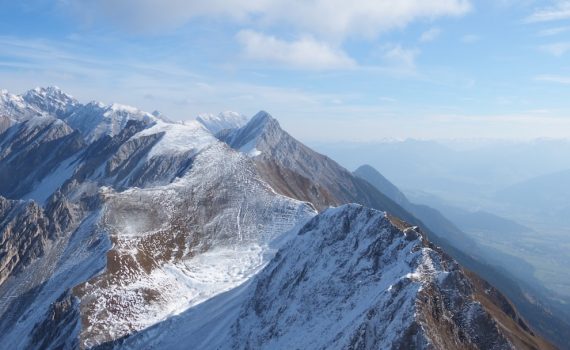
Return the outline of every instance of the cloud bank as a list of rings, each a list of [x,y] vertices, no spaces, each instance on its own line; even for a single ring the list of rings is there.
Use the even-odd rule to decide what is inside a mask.
[[[263,27],[271,27],[277,25],[291,26],[301,32],[320,37],[340,39],[352,36],[373,37],[384,31],[403,27],[416,20],[431,20],[445,16],[461,16],[471,10],[470,0],[355,0],[351,1],[339,0],[316,0],[312,1],[294,0],[211,0],[207,1],[195,0],[59,0],[63,5],[81,16],[92,16],[93,20],[102,19],[109,20],[121,27],[140,32],[158,32],[179,27],[196,18],[204,17],[228,20],[248,26]]]

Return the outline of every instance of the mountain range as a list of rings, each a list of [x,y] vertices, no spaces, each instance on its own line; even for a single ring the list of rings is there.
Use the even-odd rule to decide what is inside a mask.
[[[547,349],[564,346],[570,328],[505,274],[470,253],[470,239],[434,209],[411,204],[394,189],[369,182],[301,143],[282,129],[277,120],[263,110],[249,119],[235,112],[199,116],[196,121],[174,122],[157,112],[149,113],[121,104],[81,103],[56,87],[37,88],[20,95],[0,91],[0,300],[0,344],[7,348],[51,349],[64,348],[207,348],[215,349],[292,348]]]

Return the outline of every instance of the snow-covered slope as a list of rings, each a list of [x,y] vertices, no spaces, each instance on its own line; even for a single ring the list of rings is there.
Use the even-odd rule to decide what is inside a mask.
[[[158,119],[155,116],[132,107],[115,103],[111,105],[106,105],[100,102],[91,102],[85,105],[81,105],[74,110],[65,119],[68,124],[82,133],[88,142],[92,142],[105,135],[114,136],[118,134],[126,125],[128,121],[133,120],[142,121],[149,124]]]
[[[38,110],[34,108],[27,104],[25,100],[20,96],[11,94],[6,90],[2,89],[0,92],[0,117],[4,117],[12,123],[25,120],[27,119],[41,114]],[[4,130],[0,129],[0,133]]]
[[[217,115],[211,114],[202,114],[197,117],[196,120],[207,128],[214,135],[222,131],[231,129],[235,129],[240,128],[247,124],[248,118],[245,116],[236,112],[229,111],[225,111]]]
[[[341,207],[327,210],[311,220],[279,251],[274,259],[251,282],[213,299],[187,312],[116,344],[122,348],[215,349],[433,349],[515,349],[548,348],[548,344],[525,330],[525,325],[512,311],[506,303],[501,310],[497,291],[488,285],[482,291],[480,281],[467,276],[457,263],[426,241],[416,227],[404,227],[401,222],[392,220],[383,213],[357,205],[346,205]],[[501,323],[495,320],[501,315]]]
[[[276,239],[284,239],[284,235],[314,215],[312,208],[306,204],[277,195],[255,174],[253,166],[247,158],[218,143],[199,153],[188,173],[171,184],[143,189],[133,188],[120,193],[105,192],[105,208],[102,219],[115,246],[108,254],[108,266],[105,272],[76,289],[81,301],[81,312],[84,321],[80,341],[86,346],[113,340],[152,325],[244,282],[263,266],[272,256],[271,244]]]
[[[306,225],[294,240],[281,251],[276,258],[257,278],[255,288],[233,328],[237,343],[245,347],[288,348],[306,347],[316,349],[345,348],[377,349],[382,348],[464,348],[499,349],[514,348],[500,332],[498,326],[475,299],[473,288],[456,263],[427,244],[416,228],[411,227],[401,230],[394,226],[384,213],[356,205],[348,205],[326,211]]]

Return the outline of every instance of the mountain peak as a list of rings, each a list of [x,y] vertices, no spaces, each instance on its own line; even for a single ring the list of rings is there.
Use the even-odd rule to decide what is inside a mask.
[[[374,167],[368,164],[364,164],[360,166],[355,170],[355,173],[363,171],[369,171],[379,173]]]
[[[195,119],[213,134],[216,134],[224,130],[235,129],[242,127],[248,123],[248,118],[242,114],[232,111],[224,111],[217,115],[211,114],[201,114]]]
[[[271,123],[275,123],[278,127],[279,125],[278,121],[274,118],[267,112],[263,110],[261,110],[256,114],[252,117],[251,121],[247,124],[250,124],[260,126],[265,125]]]
[[[13,94],[11,93],[6,89],[0,89],[0,102],[2,102],[6,103],[12,101],[20,101],[21,103],[21,97]]]
[[[138,108],[127,105],[125,105],[117,103],[114,103],[109,106],[109,109],[114,112],[126,112],[134,114],[137,114],[141,112]]]
[[[270,114],[264,111],[261,111],[256,114],[241,128],[233,130],[229,133],[219,134],[218,137],[233,148],[252,157],[256,157],[265,151],[270,151],[273,145],[278,142],[283,132],[277,120],[273,118]]]
[[[64,93],[59,87],[54,85],[54,86],[39,87],[39,86],[29,91],[34,91],[38,93],[45,94],[60,94]]]
[[[37,109],[30,106],[21,96],[10,93],[7,89],[0,89],[0,115],[5,116],[9,119],[14,120],[24,120],[39,114],[41,113]]]
[[[364,164],[354,171],[354,175],[365,180],[371,184],[375,187],[381,192],[400,205],[405,207],[409,205],[409,202],[405,195],[390,181],[385,177],[376,169],[372,165]]]
[[[37,87],[24,93],[22,97],[27,103],[43,112],[48,113],[60,118],[66,117],[79,103],[74,97],[64,92],[56,86],[49,86],[47,87]]]
[[[77,103],[76,99],[71,95],[66,93],[56,86],[49,86],[45,87],[37,87],[24,93],[22,97],[26,98],[26,96],[40,96],[44,98],[50,98],[57,99],[63,101],[72,101],[75,103]]]

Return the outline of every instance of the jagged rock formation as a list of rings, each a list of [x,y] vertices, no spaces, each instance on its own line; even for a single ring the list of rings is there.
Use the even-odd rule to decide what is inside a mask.
[[[60,90],[58,87],[48,87],[46,88],[37,88],[28,91],[22,95],[22,99],[31,106],[39,111],[53,115],[59,118],[66,118],[80,103],[76,99]]]

